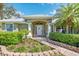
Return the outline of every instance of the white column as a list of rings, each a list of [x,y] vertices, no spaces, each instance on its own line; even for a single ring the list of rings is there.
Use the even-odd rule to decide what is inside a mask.
[[[52,25],[48,24],[48,32],[47,37],[49,37],[49,33],[51,32],[51,26]]]
[[[28,33],[27,38],[32,38],[31,26],[33,24],[29,23],[28,24],[29,35]]]
[[[28,30],[31,31],[31,23],[29,23],[28,26]]]
[[[53,23],[53,32],[56,32],[56,27]]]

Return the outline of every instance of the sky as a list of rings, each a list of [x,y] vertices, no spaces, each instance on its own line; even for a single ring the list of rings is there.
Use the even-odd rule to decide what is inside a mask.
[[[55,4],[57,3],[12,3],[11,5],[16,9],[18,13],[25,15],[54,15],[55,14],[57,9],[60,8],[61,4],[59,3]],[[64,3],[64,5],[65,5],[65,4]]]

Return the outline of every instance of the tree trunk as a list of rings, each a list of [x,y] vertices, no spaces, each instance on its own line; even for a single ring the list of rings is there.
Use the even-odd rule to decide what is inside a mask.
[[[74,34],[74,29],[72,29],[72,34]]]
[[[69,26],[67,24],[66,28],[66,32],[68,35],[69,31]]]

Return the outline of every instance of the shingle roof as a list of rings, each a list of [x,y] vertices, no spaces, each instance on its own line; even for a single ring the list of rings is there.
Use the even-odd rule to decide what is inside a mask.
[[[19,18],[15,19],[16,18],[12,19],[6,19],[0,20],[0,22],[23,22],[25,20],[23,18]]]

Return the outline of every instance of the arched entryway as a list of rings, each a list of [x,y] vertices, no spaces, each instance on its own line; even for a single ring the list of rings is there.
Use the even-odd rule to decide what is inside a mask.
[[[47,23],[48,23],[45,19],[44,21],[42,20],[33,20],[32,23],[32,33],[33,37],[46,37],[47,33],[48,28],[47,30]]]

